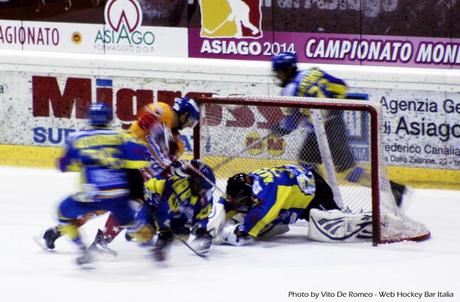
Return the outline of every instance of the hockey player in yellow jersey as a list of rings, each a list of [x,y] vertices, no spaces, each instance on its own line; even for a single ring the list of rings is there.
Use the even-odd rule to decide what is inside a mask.
[[[138,214],[137,221],[138,225],[134,231],[130,231],[131,236],[135,238],[142,243],[148,242],[153,238],[153,233],[145,232],[150,228],[154,228],[154,224],[158,226],[158,238],[153,248],[154,258],[159,261],[165,260],[166,253],[175,235],[188,237],[191,233],[196,237],[192,243],[195,250],[199,253],[204,253],[208,251],[211,245],[212,238],[207,229],[208,217],[211,211],[213,198],[212,194],[215,184],[215,177],[211,168],[205,164],[198,160],[192,160],[184,164],[183,168],[175,171],[175,175],[167,178],[155,177],[146,182],[146,188],[149,194],[149,198],[146,198],[146,203],[152,205],[151,207],[157,209],[155,213],[149,212],[147,208],[143,208]]]
[[[141,175],[135,171],[129,172],[132,180],[130,188],[130,195],[131,199],[143,202],[144,194],[144,182],[149,179],[157,175],[168,174],[173,162],[177,161],[184,151],[184,146],[179,137],[179,131],[188,127],[193,128],[197,123],[199,119],[200,113],[199,107],[194,100],[185,97],[176,99],[172,107],[166,103],[158,102],[147,105],[138,115],[137,120],[133,123],[128,131],[146,144],[146,154],[149,164],[146,168],[141,169]],[[109,216],[103,230],[98,230],[96,237],[91,248],[101,252],[116,254],[113,250],[109,249],[107,246],[122,230],[112,216]],[[49,249],[54,249],[56,240],[62,235],[55,226],[46,230],[43,237]],[[80,224],[84,224],[86,220],[80,218]]]
[[[357,94],[349,94],[349,88],[344,80],[334,76],[317,67],[310,68],[298,71],[296,54],[291,52],[283,52],[272,57],[272,69],[282,88],[281,96],[290,96],[320,98],[335,98],[340,99],[355,98]],[[324,111],[325,117],[324,126],[330,148],[332,160],[338,173],[342,172],[346,175],[347,181],[358,182],[369,186],[368,177],[362,177],[366,171],[358,165],[349,142],[348,130],[341,111],[337,110]],[[309,116],[309,112],[305,110],[293,109],[286,113],[283,119],[272,127],[272,133],[277,136],[283,136],[289,134],[302,125],[308,128],[308,133],[300,150],[298,158],[301,163],[315,166],[323,162],[322,161],[314,128]],[[405,185],[390,181],[391,188],[396,204],[400,206],[407,190]]]
[[[114,130],[109,127],[112,117],[111,109],[105,104],[91,104],[88,111],[88,117],[91,127],[74,133],[67,138],[63,156],[59,158],[58,165],[60,170],[64,172],[71,171],[81,173],[81,190],[63,200],[58,207],[58,213],[59,225],[55,227],[57,233],[68,235],[79,248],[82,254],[77,260],[77,264],[85,264],[92,261],[92,257],[81,237],[78,229],[83,224],[79,220],[82,216],[88,219],[97,213],[109,211],[120,226],[127,226],[134,223],[134,212],[129,204],[130,194],[130,175],[127,171],[146,167],[147,165],[143,143],[136,139],[131,135],[123,131]],[[52,249],[44,237],[35,239],[46,249]]]
[[[151,216],[156,210],[155,205],[148,202],[144,204],[144,190],[143,183],[150,179],[158,177],[165,178],[171,175],[171,169],[175,169],[174,168],[184,151],[184,145],[180,138],[180,130],[187,128],[192,128],[198,123],[200,116],[200,111],[198,106],[194,100],[185,97],[175,99],[173,106],[160,102],[147,105],[139,114],[137,120],[129,127],[129,132],[146,143],[146,156],[149,162],[149,167],[140,170],[143,178],[135,189],[137,198],[142,204],[141,213],[149,212]],[[103,230],[98,230],[95,240],[91,248],[98,251],[113,254],[117,254],[107,246],[122,230],[117,226],[117,222],[110,215]],[[151,232],[153,237],[154,228],[144,228],[143,231]],[[128,234],[126,239],[131,240]]]
[[[316,230],[327,230],[315,239],[326,241],[324,237],[334,242],[369,240],[373,237],[371,229],[372,223],[371,216],[366,214],[353,215],[341,212],[333,197],[332,189],[317,172],[306,167],[290,165],[276,167],[260,169],[248,174],[239,173],[228,179],[226,191],[226,195],[218,201],[223,207],[226,216],[224,221],[210,226],[210,231],[226,243],[238,246],[248,244],[261,237],[283,233],[289,230],[289,225],[301,220],[317,222],[314,216],[312,219],[312,213],[317,209],[324,222],[335,221],[335,235],[322,226],[312,226]],[[241,216],[232,222],[231,217]],[[352,226],[347,229],[345,225]]]

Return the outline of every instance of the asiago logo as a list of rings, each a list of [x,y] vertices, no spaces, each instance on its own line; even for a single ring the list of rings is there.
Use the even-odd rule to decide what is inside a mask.
[[[235,38],[239,39],[246,38],[252,38],[254,39],[261,38],[263,34],[261,27],[262,21],[261,0],[200,0],[201,18],[201,29],[200,36],[204,38]]]
[[[104,15],[106,23],[115,31],[119,32],[122,28],[125,25],[129,32],[132,32],[138,28],[142,23],[142,12],[141,8],[139,4],[136,0],[109,0],[105,7]]]
[[[100,45],[105,49],[142,52],[149,52],[155,41],[155,37],[154,33],[142,28],[143,14],[140,4],[137,0],[108,0],[106,4],[104,14],[106,26],[104,30],[99,30],[95,39],[95,43]]]

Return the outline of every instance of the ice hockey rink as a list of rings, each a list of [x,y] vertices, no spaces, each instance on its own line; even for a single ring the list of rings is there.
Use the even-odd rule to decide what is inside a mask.
[[[116,258],[99,258],[92,269],[83,269],[75,265],[76,249],[66,237],[58,240],[55,252],[45,252],[36,245],[32,237],[55,223],[55,209],[60,200],[77,189],[78,179],[76,174],[43,169],[0,168],[0,231],[1,245],[0,270],[0,302],[21,301],[111,301],[217,301],[414,301],[449,302],[460,301],[460,206],[459,193],[455,191],[427,190],[414,190],[404,209],[409,216],[426,224],[433,234],[431,239],[422,243],[404,242],[373,247],[370,243],[350,244],[329,244],[310,241],[306,238],[306,227],[294,226],[290,232],[274,241],[259,242],[246,247],[213,246],[208,259],[199,258],[179,242],[174,244],[166,264],[155,263],[149,256],[149,250],[125,241],[124,236],[119,236],[111,245],[119,252]],[[104,216],[94,219],[81,229],[87,243],[94,238],[95,230],[104,224]],[[384,291],[389,295],[385,298],[380,296]]]

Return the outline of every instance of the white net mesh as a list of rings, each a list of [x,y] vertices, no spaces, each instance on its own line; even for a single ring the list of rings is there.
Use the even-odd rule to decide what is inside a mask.
[[[197,100],[201,103],[203,115],[200,124],[200,133],[195,148],[199,153],[200,158],[212,167],[218,179],[217,185],[221,191],[225,191],[226,179],[237,173],[248,173],[260,168],[289,164],[306,164],[318,170],[333,188],[335,201],[344,208],[356,212],[374,212],[374,242],[391,242],[403,240],[419,240],[429,236],[429,232],[424,225],[405,216],[396,205],[394,196],[396,185],[388,180],[380,150],[378,118],[373,124],[371,112],[377,112],[374,116],[378,116],[377,105],[373,106],[369,102],[342,100],[248,96],[246,97],[218,97],[206,100]],[[372,182],[372,175],[377,175],[378,185],[376,181]],[[274,131],[277,135],[271,135]]]

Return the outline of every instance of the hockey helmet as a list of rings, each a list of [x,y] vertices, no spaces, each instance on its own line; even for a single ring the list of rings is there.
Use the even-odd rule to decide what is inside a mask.
[[[296,53],[292,52],[282,52],[272,57],[272,70],[275,71],[284,70],[290,68],[294,68],[292,69],[297,70],[297,58]]]
[[[198,122],[200,118],[200,111],[199,107],[196,102],[192,99],[185,97],[181,98],[176,98],[173,107],[173,111],[177,114],[179,121],[179,129],[183,129],[188,127],[193,128]]]
[[[214,173],[210,167],[199,160],[191,160],[188,173],[190,176],[192,194],[200,196],[213,189],[215,186],[216,181]]]
[[[113,117],[111,108],[106,104],[104,103],[97,103],[95,104],[91,104],[87,112],[87,117],[91,126],[99,127],[104,126],[106,126],[112,121]]]
[[[232,205],[237,207],[244,206],[248,206],[251,204],[252,186],[252,181],[248,174],[242,173],[238,173],[228,179],[227,183],[226,192],[226,197],[227,201],[231,203]]]

